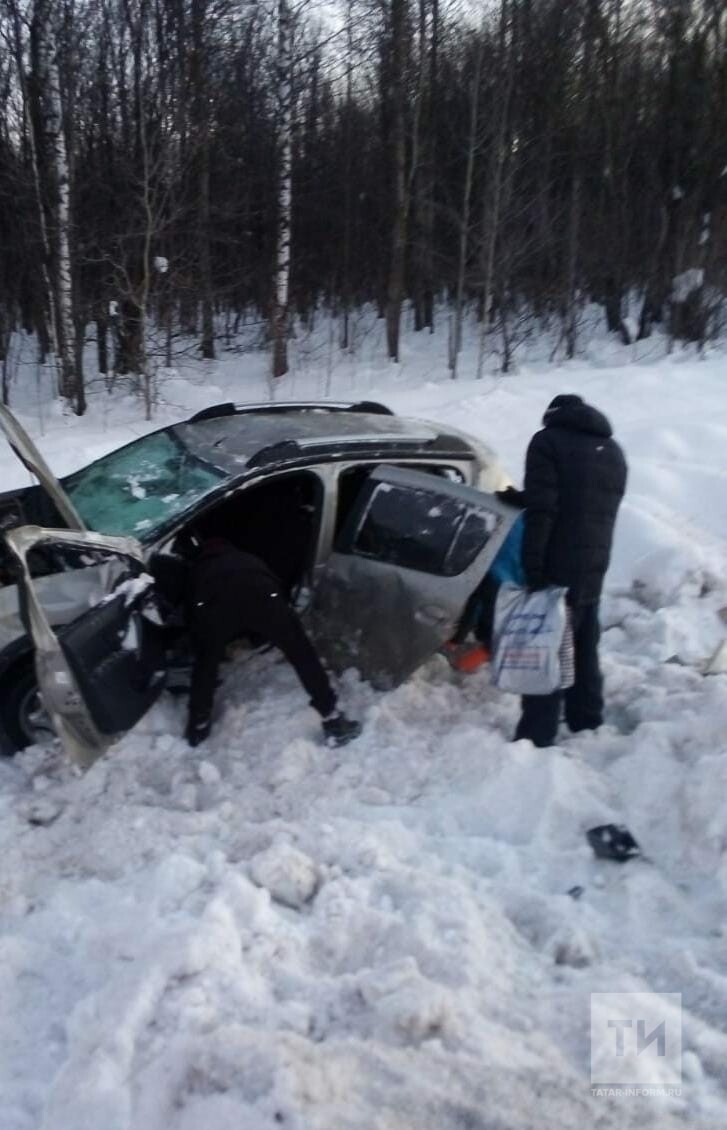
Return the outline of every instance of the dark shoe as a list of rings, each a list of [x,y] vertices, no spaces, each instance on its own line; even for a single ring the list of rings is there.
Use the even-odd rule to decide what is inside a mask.
[[[186,740],[191,747],[196,747],[210,735],[212,723],[210,719],[203,719],[194,721],[190,719],[186,732]]]
[[[586,832],[587,839],[597,857],[623,863],[640,855],[640,847],[634,838],[625,826],[610,824],[593,828]]]
[[[339,712],[323,720],[322,725],[327,745],[339,747],[344,745],[358,737],[362,731],[362,724],[358,721],[347,718],[343,713]]]

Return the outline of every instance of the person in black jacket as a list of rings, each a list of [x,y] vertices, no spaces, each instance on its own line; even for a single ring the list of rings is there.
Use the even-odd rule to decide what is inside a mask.
[[[515,739],[528,738],[537,746],[544,747],[555,742],[564,697],[566,721],[572,732],[598,728],[603,722],[602,680],[598,652],[600,634],[599,605],[603,583],[609,563],[616,516],[625,491],[627,468],[623,452],[612,436],[611,424],[602,413],[575,395],[557,395],[544,414],[543,427],[530,441],[526,458],[524,491],[509,491],[507,501],[519,500],[526,508],[522,558],[527,587],[534,591],[551,584],[566,587],[574,634],[575,684],[566,691],[544,696],[524,696]]]
[[[189,570],[187,598],[187,616],[194,657],[186,737],[191,746],[196,746],[210,734],[212,711],[219,669],[227,645],[239,637],[251,634],[268,641],[279,648],[294,668],[314,707],[321,716],[325,736],[331,744],[342,745],[360,735],[361,725],[337,710],[336,696],[325,670],[298,617],[285,598],[280,581],[258,557],[238,549],[224,538],[207,538]]]

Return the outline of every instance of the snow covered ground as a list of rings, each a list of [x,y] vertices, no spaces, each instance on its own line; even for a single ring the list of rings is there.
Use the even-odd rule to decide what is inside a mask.
[[[727,1118],[727,674],[702,674],[726,632],[717,612],[727,604],[727,356],[664,355],[654,344],[625,350],[598,340],[580,361],[554,368],[527,356],[517,376],[448,381],[441,339],[409,339],[397,371],[382,361],[376,342],[356,361],[296,346],[294,373],[275,388],[276,397],[379,397],[397,410],[466,428],[494,445],[516,480],[528,440],[553,394],[576,390],[610,415],[632,468],[604,610],[608,721],[600,734],[569,738],[549,752],[510,742],[518,703],[490,689],[486,672],[459,677],[436,657],[405,686],[385,696],[347,675],[344,703],[366,723],[363,738],[341,751],[328,750],[291,672],[271,654],[231,668],[221,697],[224,713],[208,744],[191,752],[181,740],[182,703],[166,700],[82,779],[55,752],[34,749],[0,765],[0,1122],[1,1130],[501,1130],[654,1127],[725,1128]],[[217,400],[267,398],[262,357],[227,355],[217,364],[166,378],[156,421],[145,425],[136,402],[98,392],[85,419],[65,417],[43,397],[18,399],[20,413],[57,470],[67,471],[138,433]],[[595,1097],[590,1090],[590,993],[642,991],[683,994],[683,1082],[680,1096]],[[583,832],[611,821],[627,823],[649,859],[621,865],[595,861]],[[23,470],[3,451],[0,466],[4,488],[23,480]]]

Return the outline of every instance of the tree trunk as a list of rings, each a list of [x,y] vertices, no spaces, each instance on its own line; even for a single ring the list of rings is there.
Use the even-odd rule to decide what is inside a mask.
[[[205,29],[207,17],[207,0],[193,0],[192,11],[192,41],[191,80],[193,92],[193,110],[194,120],[197,205],[197,260],[202,323],[201,350],[203,358],[214,359],[215,355],[212,274],[210,246],[210,155],[209,114],[207,102],[208,62],[205,39]]]
[[[57,61],[54,57],[48,66],[47,109],[45,119],[48,155],[54,192],[54,208],[57,240],[55,282],[57,321],[57,341],[60,370],[60,394],[78,406],[79,400],[83,399],[80,377],[75,362],[73,292],[70,241],[70,172],[63,125],[60,78]]]
[[[287,0],[278,0],[278,42],[277,69],[279,128],[278,144],[279,156],[277,238],[273,305],[270,329],[272,345],[272,374],[275,379],[288,373],[287,339],[287,325],[290,277],[292,193],[292,140],[293,118],[291,68],[291,57],[292,19]]]
[[[118,373],[122,375],[131,374],[139,374],[144,366],[143,331],[143,324],[142,313],[137,302],[131,296],[126,296],[120,303],[120,307],[118,319],[118,352],[116,365]]]
[[[108,322],[105,314],[98,313],[96,320],[97,348],[97,357],[99,375],[108,376]]]
[[[483,378],[487,338],[490,327],[494,283],[495,257],[502,205],[504,172],[506,160],[506,143],[510,112],[510,100],[513,82],[514,62],[514,46],[508,46],[508,0],[502,0],[500,16],[500,50],[501,66],[504,79],[489,171],[490,184],[484,187],[482,203],[482,233],[480,249],[480,265],[482,278],[481,316],[477,360],[477,379]]]
[[[353,145],[352,128],[353,96],[352,76],[353,70],[353,19],[352,0],[348,0],[347,11],[347,48],[345,108],[346,118],[344,140],[345,149],[344,166],[344,220],[341,292],[342,308],[341,349],[349,351],[351,344],[350,333],[351,283],[351,253],[353,220],[352,149]]]
[[[404,78],[405,42],[407,15],[407,0],[391,0],[391,69],[392,132],[393,182],[394,200],[391,256],[386,305],[386,329],[388,357],[395,362],[399,362],[399,347],[401,312],[403,299],[407,229],[408,200],[406,166],[405,97]]]
[[[426,328],[432,333],[434,328],[434,205],[436,154],[437,73],[438,43],[438,0],[432,0],[431,37],[427,37],[427,0],[420,0],[420,66],[427,71],[420,126],[420,167],[416,181],[416,209],[417,227],[415,251],[416,255],[416,267],[414,285],[414,302],[415,330],[419,331]]]
[[[638,340],[647,339],[651,334],[654,322],[661,323],[664,318],[664,306],[668,298],[672,272],[670,268],[672,257],[671,251],[674,235],[676,202],[672,199],[662,207],[660,228],[655,250],[652,269],[646,285],[639,323]]]
[[[607,326],[609,332],[618,334],[623,344],[627,345],[631,344],[631,336],[623,317],[623,295],[621,285],[610,275],[605,281],[603,298],[606,316]]]
[[[0,304],[0,358],[2,374],[2,388],[1,392],[3,405],[8,405],[9,401],[9,370],[8,361],[10,332],[11,333],[9,321],[6,322],[5,312]]]
[[[482,47],[479,46],[477,53],[471,87],[470,116],[470,127],[460,223],[457,286],[449,362],[452,378],[456,380],[458,358],[461,348],[464,295],[469,239],[471,202],[475,155],[477,149],[479,121],[479,98],[482,61]]]
[[[74,411],[76,415],[84,415],[87,406],[85,393],[84,368],[85,322],[80,316],[74,324],[74,367],[76,378],[76,393],[74,399]]]
[[[576,353],[578,321],[578,266],[581,200],[581,177],[577,171],[573,176],[571,190],[570,213],[569,218],[566,287],[565,324],[566,353],[567,359],[573,359]]]
[[[41,274],[43,282],[43,292],[36,316],[40,363],[44,364],[52,346],[58,361],[58,340],[54,294],[51,272],[53,257],[43,196],[43,187],[39,156],[39,141],[42,135],[43,113],[41,102],[44,86],[43,72],[45,59],[42,37],[46,13],[39,5],[34,13],[32,34],[36,37],[35,53],[31,47],[31,56],[37,60],[37,71],[34,84],[35,99],[32,98],[24,61],[24,49],[21,18],[17,5],[12,4],[13,44],[24,107],[24,119],[27,124],[27,137],[31,160],[35,201],[41,244]]]

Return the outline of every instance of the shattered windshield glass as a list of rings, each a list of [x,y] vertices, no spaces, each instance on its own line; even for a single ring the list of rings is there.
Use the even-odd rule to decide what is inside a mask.
[[[184,511],[227,478],[228,474],[195,455],[171,432],[162,431],[142,438],[117,451],[113,452],[63,480],[63,486],[80,516],[89,529],[111,535],[133,536],[142,540],[150,540],[156,530],[176,514]]]

